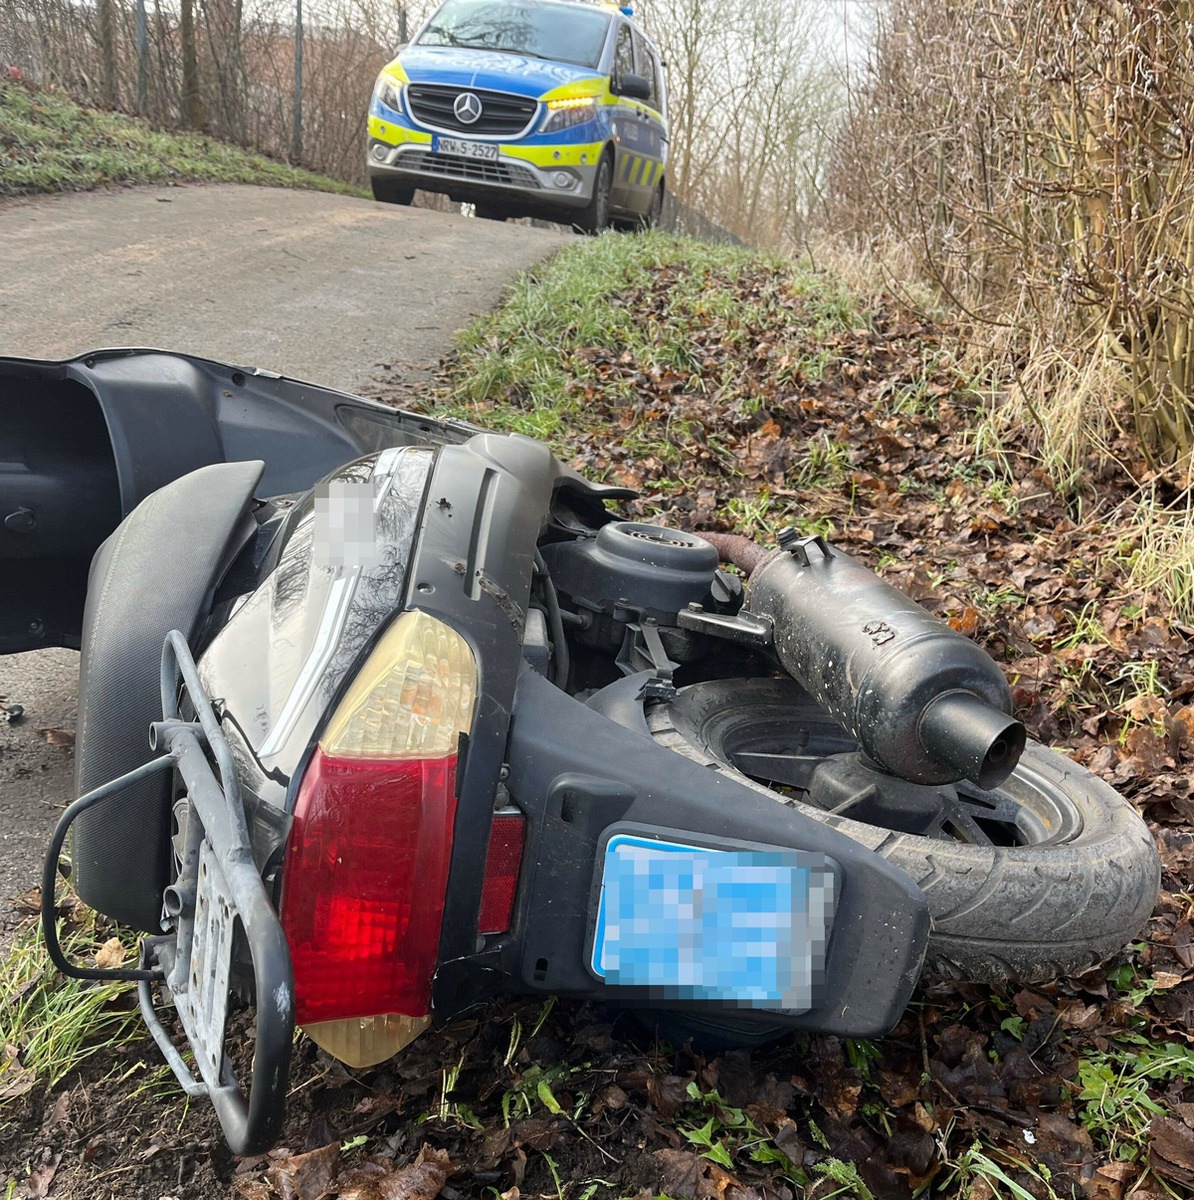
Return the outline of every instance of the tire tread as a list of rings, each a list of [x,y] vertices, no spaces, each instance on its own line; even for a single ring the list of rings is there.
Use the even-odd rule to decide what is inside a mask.
[[[1012,981],[1029,982],[1080,973],[1108,958],[1134,937],[1153,912],[1160,881],[1160,860],[1146,825],[1130,804],[1096,776],[1038,743],[1029,742],[1011,786],[1023,770],[1036,777],[1033,786],[1046,788],[1081,814],[1080,828],[1070,841],[1029,847],[985,847],[950,843],[880,829],[810,807],[808,814],[867,845],[910,874],[928,898],[933,925],[926,966],[933,973],[988,982]],[[677,718],[675,702],[650,708],[647,721],[658,744],[724,773],[780,802],[792,802],[737,771],[702,742],[700,732],[687,717]],[[757,696],[773,681],[725,680],[693,687],[709,689],[708,710],[723,713],[727,705],[761,704]]]

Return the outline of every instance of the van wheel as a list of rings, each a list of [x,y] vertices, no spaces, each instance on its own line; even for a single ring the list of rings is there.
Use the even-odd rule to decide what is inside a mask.
[[[582,232],[588,234],[598,234],[609,225],[609,198],[612,185],[612,160],[608,152],[603,155],[598,167],[592,197],[588,205],[574,220],[574,225]]]
[[[649,210],[640,220],[638,228],[643,231],[647,231],[659,227],[663,209],[665,190],[662,180],[654,193]]]
[[[415,191],[414,187],[400,184],[394,181],[380,178],[375,176],[370,179],[371,190],[375,200],[380,202],[408,206],[412,204]]]

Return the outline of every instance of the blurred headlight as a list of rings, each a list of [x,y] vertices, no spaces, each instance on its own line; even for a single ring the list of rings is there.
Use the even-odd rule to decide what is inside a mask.
[[[404,112],[401,97],[401,86],[389,76],[383,75],[378,78],[374,91],[380,102],[388,108],[400,114]]]
[[[547,102],[548,115],[540,131],[544,133],[561,131],[592,120],[595,114],[595,99],[591,97],[577,97],[566,99],[551,100]]]

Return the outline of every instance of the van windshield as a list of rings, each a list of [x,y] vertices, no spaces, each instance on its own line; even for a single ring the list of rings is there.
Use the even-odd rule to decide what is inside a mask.
[[[609,14],[600,10],[528,0],[448,0],[433,17],[417,39],[417,45],[460,47],[524,55],[596,69],[600,59],[610,20]]]

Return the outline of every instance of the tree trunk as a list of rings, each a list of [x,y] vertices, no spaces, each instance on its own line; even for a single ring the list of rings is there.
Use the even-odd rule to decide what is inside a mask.
[[[118,104],[117,81],[118,77],[116,57],[117,52],[115,18],[113,7],[114,0],[98,0],[97,10],[100,56],[102,104],[114,109]]]
[[[206,121],[199,83],[194,16],[194,0],[181,0],[180,34],[182,65],[181,105],[183,122],[186,127],[193,129],[202,129]]]

